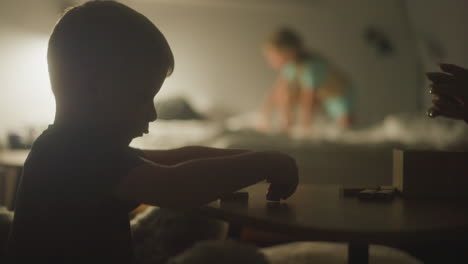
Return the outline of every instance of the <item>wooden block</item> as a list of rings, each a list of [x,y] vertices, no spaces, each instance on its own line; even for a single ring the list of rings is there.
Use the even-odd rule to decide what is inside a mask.
[[[376,194],[377,190],[375,189],[366,189],[358,193],[358,198],[363,199],[370,200],[368,199],[373,199],[375,194]]]
[[[395,195],[395,191],[393,190],[389,190],[383,189],[378,191],[377,191],[374,196],[375,199],[384,200],[389,200],[393,199]]]
[[[341,193],[345,196],[356,196],[362,191],[366,189],[369,189],[369,187],[355,186],[356,187],[345,186],[340,188]]]
[[[468,198],[468,152],[429,151],[416,151],[395,149],[393,152],[393,185],[401,192],[404,197],[423,198],[447,198],[464,197]]]
[[[233,201],[244,202],[248,202],[249,194],[248,192],[236,192],[228,194],[227,194],[223,196],[220,198],[222,202]]]

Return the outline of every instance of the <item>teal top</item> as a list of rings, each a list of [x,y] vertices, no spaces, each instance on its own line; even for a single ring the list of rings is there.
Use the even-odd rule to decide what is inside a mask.
[[[315,90],[322,86],[326,80],[330,67],[328,62],[324,59],[320,57],[314,57],[305,62],[300,72],[296,64],[294,63],[289,63],[285,65],[281,71],[281,75],[288,81],[297,81],[301,88],[306,89]]]
[[[301,70],[299,69],[295,63],[289,63],[284,66],[281,71],[281,76],[289,82],[296,82],[303,89],[315,91],[321,88],[326,81],[331,68],[329,63],[323,57],[313,57],[305,62]],[[352,91],[351,87],[347,87],[344,94],[330,98],[328,98],[322,103],[327,113],[335,120],[350,114],[352,107]]]

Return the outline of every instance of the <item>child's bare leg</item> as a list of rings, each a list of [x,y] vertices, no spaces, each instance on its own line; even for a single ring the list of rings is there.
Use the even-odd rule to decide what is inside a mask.
[[[310,129],[312,121],[312,111],[309,105],[305,105],[303,101],[300,108],[300,113],[301,123],[302,129],[306,130]]]
[[[343,128],[347,129],[351,127],[352,123],[352,119],[351,115],[348,114],[343,116],[338,119],[338,123],[341,128]]]
[[[301,113],[300,111],[302,129],[305,131],[309,130],[311,126],[313,118],[313,112],[317,106],[316,98],[314,92],[309,90],[303,90],[301,91],[300,102],[300,107]]]
[[[290,102],[286,102],[283,106],[283,119],[282,130],[286,132],[290,130],[292,126],[293,120],[292,112],[292,108]]]
[[[294,122],[294,114],[293,112],[296,101],[294,95],[288,92],[285,92],[281,101],[282,101],[282,108],[281,106],[283,121],[281,129],[285,132],[289,132]]]
[[[280,107],[279,96],[278,92],[275,89],[269,96],[264,104],[261,112],[260,121],[257,125],[256,129],[261,132],[268,132],[271,128],[271,116],[273,112],[275,109]]]
[[[261,132],[266,132],[270,130],[271,125],[271,121],[270,121],[274,106],[273,102],[267,102],[269,103],[265,104],[262,110],[259,122],[256,127],[257,130]]]
[[[285,95],[287,88],[286,84],[279,83],[268,96],[266,101],[263,106],[259,124],[257,126],[257,130],[263,132],[267,132],[271,130],[271,118],[273,111],[277,110],[281,110],[283,104],[282,100],[284,100]]]

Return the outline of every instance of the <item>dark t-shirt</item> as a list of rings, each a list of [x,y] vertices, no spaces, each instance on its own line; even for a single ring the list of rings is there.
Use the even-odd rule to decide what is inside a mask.
[[[115,147],[102,136],[85,129],[78,130],[61,128],[50,126],[36,141],[25,164],[17,197],[15,215],[8,248],[9,255],[16,257],[43,257],[56,259],[81,260],[88,262],[100,261],[102,263],[133,263],[133,252],[128,214],[137,204],[116,198],[113,190],[121,177],[129,173],[131,169],[143,163],[140,157],[143,152],[127,147]]]

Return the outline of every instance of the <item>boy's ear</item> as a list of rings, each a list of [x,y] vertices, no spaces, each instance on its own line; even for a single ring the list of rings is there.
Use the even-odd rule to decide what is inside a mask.
[[[86,73],[82,76],[84,76],[82,84],[87,92],[92,94],[98,92],[107,85],[106,84],[108,78],[102,73],[100,74],[98,69],[94,66],[90,66],[85,69]]]
[[[88,92],[94,89],[95,85],[98,80],[97,69],[91,65],[87,64],[88,65],[73,65],[67,69],[68,75],[68,82],[70,85],[77,86],[76,88],[84,92]]]

